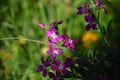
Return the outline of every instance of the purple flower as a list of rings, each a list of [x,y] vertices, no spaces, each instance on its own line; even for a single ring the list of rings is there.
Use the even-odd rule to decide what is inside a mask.
[[[64,79],[60,77],[60,73],[55,72],[57,73],[55,74],[51,72],[48,73],[50,78],[53,78],[53,80],[64,80]]]
[[[64,64],[65,63],[61,64],[60,60],[56,59],[55,58],[54,63],[51,67],[54,71],[55,69],[57,73],[63,72],[61,73],[65,74],[68,74],[68,70],[66,68],[68,67]]]
[[[65,40],[63,45],[64,47],[68,47],[69,46],[72,51],[74,50],[75,46],[73,46],[79,42],[79,41],[75,39],[73,40],[72,40],[67,36],[69,35],[64,34],[63,36],[64,40]]]
[[[47,52],[49,54],[54,58],[56,58],[57,55],[59,55],[63,54],[62,50],[60,50],[58,46],[55,46],[54,49],[53,48],[52,50],[50,45]]]
[[[41,59],[42,65],[38,65],[37,68],[37,72],[42,72],[43,77],[46,77],[47,73],[46,67],[47,68],[49,65],[50,67],[50,61],[47,57],[47,60],[44,60],[44,57],[41,57]]]
[[[109,13],[108,12],[105,6],[100,0],[96,0],[95,5],[99,7],[104,9],[105,14]]]
[[[52,42],[57,43],[58,41],[62,41],[63,39],[63,37],[61,35],[57,34],[57,31],[55,27],[51,28],[50,30],[46,30],[46,34],[47,36]]]
[[[88,13],[88,3],[87,3],[83,6],[85,7],[79,7],[77,8],[78,10],[77,14],[81,14]]]
[[[86,31],[90,30],[92,28],[94,30],[98,29],[97,28],[95,22],[94,24],[94,19],[92,14],[87,15],[85,17],[85,21],[88,23],[86,27]]]

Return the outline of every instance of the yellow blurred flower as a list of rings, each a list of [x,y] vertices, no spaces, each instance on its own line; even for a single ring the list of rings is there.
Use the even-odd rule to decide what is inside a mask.
[[[88,31],[89,32],[85,32],[83,35],[82,39],[83,45],[86,47],[88,47],[92,44],[90,43],[94,43],[97,42],[98,38],[98,37],[97,33]]]
[[[44,46],[40,49],[40,54],[44,55],[42,56],[47,56],[48,54],[47,55],[48,46],[46,45]]]

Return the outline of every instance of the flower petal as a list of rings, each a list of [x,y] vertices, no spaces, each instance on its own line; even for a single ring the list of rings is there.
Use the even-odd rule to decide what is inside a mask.
[[[52,58],[56,58],[56,54],[53,53],[51,54]]]
[[[57,43],[58,42],[56,36],[54,39],[53,37],[51,41],[54,43]]]
[[[45,60],[45,65],[46,67],[50,66],[50,60],[47,58],[46,62]]]
[[[61,63],[60,60],[56,59],[55,58],[54,62],[58,67]]]
[[[88,13],[88,4],[87,2],[84,6],[84,13]]]
[[[91,27],[91,25],[89,24],[87,24],[86,29],[86,31],[89,31]]]
[[[50,78],[55,78],[55,74],[54,74],[51,72],[48,73]]]
[[[79,7],[77,8],[78,10],[77,14],[83,14],[83,7]]]
[[[47,73],[47,70],[45,68],[42,73],[43,77],[46,77]]]
[[[74,50],[75,47],[73,43],[70,43],[70,49],[73,50]]]
[[[74,39],[72,42],[75,44],[79,43],[79,40]]]
[[[55,64],[54,64],[50,67],[54,70],[59,71],[58,65],[57,67]]]
[[[37,72],[39,72],[43,70],[43,66],[42,65],[38,65],[40,66],[37,66]]]
[[[96,30],[97,29],[96,24],[91,24],[91,28],[94,30]]]
[[[46,63],[45,62],[44,57],[42,55],[41,60],[42,64]]]
[[[46,27],[45,26],[45,24],[41,23],[37,24],[42,28]]]
[[[58,34],[57,36],[57,40],[60,41],[64,40],[63,39],[63,37]]]
[[[49,37],[52,35],[51,31],[50,30],[46,30],[46,36]]]
[[[68,41],[69,39],[68,35],[66,34],[64,34],[62,35],[65,41]]]
[[[61,45],[65,47],[69,46],[69,42],[67,41],[63,43],[65,44]]]
[[[85,16],[85,21],[89,23],[92,22],[93,18],[93,15],[91,14]]]
[[[66,75],[67,73],[68,75],[68,70],[65,68],[63,68],[62,71],[62,73]]]

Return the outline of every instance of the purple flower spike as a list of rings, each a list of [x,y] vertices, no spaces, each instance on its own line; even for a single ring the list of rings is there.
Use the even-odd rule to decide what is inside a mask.
[[[77,14],[81,14],[79,15],[86,13],[88,13],[88,3],[87,3],[83,6],[85,7],[79,7],[77,8],[78,10]]]
[[[41,57],[41,59],[42,65],[38,65],[37,68],[37,72],[42,72],[43,77],[46,77],[47,73],[47,72],[46,68],[50,66],[50,60],[48,58],[45,62],[44,57]]]
[[[86,31],[88,31],[92,28],[94,30],[98,29],[97,28],[95,22],[94,24],[94,19],[92,14],[87,15],[85,17],[85,21],[88,23],[86,27]]]
[[[67,73],[68,75],[68,70],[65,68],[68,68],[64,65],[66,64],[60,64],[62,63],[58,60],[56,59],[55,58],[54,63],[51,67],[54,71],[55,69],[57,73],[60,73],[61,72],[66,75]]]
[[[73,52],[75,47],[76,46],[73,46],[79,42],[79,41],[75,39],[73,40],[72,40],[67,36],[69,35],[64,34],[63,36],[64,40],[65,40],[63,45],[64,47],[68,47],[68,45]]]
[[[50,78],[53,78],[53,80],[64,80],[64,79],[60,77],[60,73],[57,73],[55,74],[51,72],[48,73]]]
[[[49,46],[49,50],[46,52],[49,54],[54,58],[56,58],[57,55],[59,55],[63,54],[62,50],[60,50],[58,46],[55,46],[54,49],[51,49]]]
[[[45,24],[41,23],[37,24],[42,28],[46,27],[45,26]]]
[[[63,39],[63,37],[61,35],[57,34],[57,32],[56,28],[53,27],[52,29],[48,30],[46,30],[46,34],[48,38],[51,38],[51,40],[53,43],[57,43],[58,41],[62,41]]]

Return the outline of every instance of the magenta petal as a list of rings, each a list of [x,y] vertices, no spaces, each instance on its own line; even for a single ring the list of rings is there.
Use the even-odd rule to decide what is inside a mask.
[[[48,50],[47,53],[51,55],[52,54],[54,53],[50,50]]]
[[[96,0],[95,5],[96,5],[101,7],[103,4],[100,0]]]
[[[50,30],[46,30],[46,33],[47,37],[50,37],[52,34]]]
[[[59,55],[63,54],[62,50],[57,50],[57,51]]]
[[[57,38],[52,38],[52,40],[50,40],[54,43],[57,43]]]
[[[75,44],[79,43],[79,41],[75,39],[71,42],[73,42]]]
[[[43,77],[46,77],[47,73],[47,70],[45,68],[42,73]]]
[[[63,37],[59,35],[57,35],[57,39],[58,41],[62,41],[63,39]]]
[[[69,39],[68,35],[64,34],[65,35],[62,35],[64,39],[64,40],[68,41]]]
[[[46,27],[45,26],[45,24],[41,23],[37,24],[42,28]]]
[[[52,53],[54,54],[51,54],[52,58],[56,58],[56,54]]]
[[[37,66],[37,72],[39,72],[43,70],[43,66],[42,65],[38,65],[40,66]]]
[[[52,27],[51,30],[52,33],[56,33],[57,31],[58,30],[54,27]]]
[[[74,50],[74,46],[75,47],[73,43],[70,43],[70,48],[73,48]]]
[[[69,46],[69,44],[66,40],[66,42],[64,42],[63,46],[65,47]]]
[[[54,65],[53,65],[50,67],[54,70],[59,71],[58,66]]]

